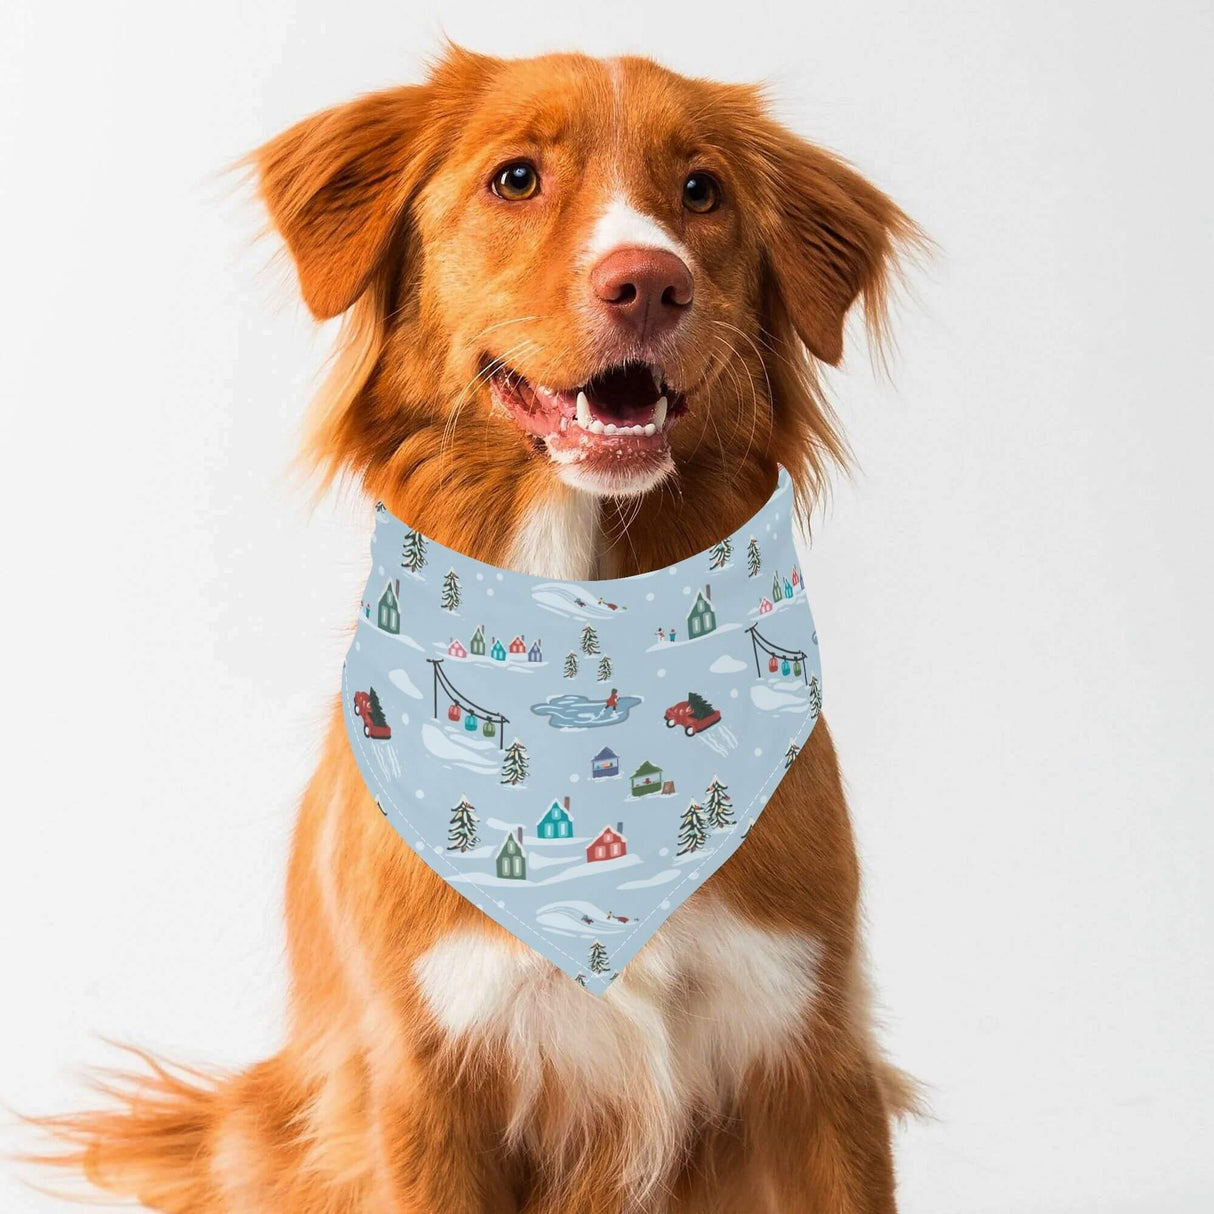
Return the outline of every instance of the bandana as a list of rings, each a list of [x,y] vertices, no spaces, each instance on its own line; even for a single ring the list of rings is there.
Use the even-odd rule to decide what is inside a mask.
[[[822,699],[818,645],[793,538],[792,491],[783,468],[774,494],[748,523],[704,552],[649,574],[572,583],[520,575],[451,551],[395,518],[379,503],[371,548],[372,570],[343,676],[345,721],[358,768],[386,820],[431,868],[475,905],[595,994],[602,992],[673,911],[740,847],[819,717]]]

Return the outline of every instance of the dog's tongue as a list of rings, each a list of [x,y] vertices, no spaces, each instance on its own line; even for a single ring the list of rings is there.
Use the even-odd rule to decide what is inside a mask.
[[[631,364],[613,368],[591,379],[584,389],[593,414],[602,420],[625,424],[648,421],[654,405],[660,394],[660,385],[656,383],[650,368],[642,364]]]

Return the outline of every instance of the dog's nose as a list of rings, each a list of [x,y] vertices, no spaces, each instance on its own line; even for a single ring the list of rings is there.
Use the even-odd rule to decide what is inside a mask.
[[[674,253],[656,248],[624,247],[614,249],[594,265],[589,276],[591,289],[608,313],[635,329],[642,338],[657,336],[673,329],[692,302],[695,282],[687,265]]]

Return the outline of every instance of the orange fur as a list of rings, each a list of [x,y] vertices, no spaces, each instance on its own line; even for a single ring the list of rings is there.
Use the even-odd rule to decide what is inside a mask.
[[[73,1147],[67,1161],[103,1187],[177,1214],[409,1212],[567,1214],[894,1210],[889,1121],[912,1097],[873,1046],[859,960],[857,861],[830,733],[821,722],[739,852],[683,908],[687,923],[812,943],[814,997],[794,1024],[774,1024],[761,1043],[714,1035],[734,988],[694,957],[667,981],[654,940],[617,983],[636,1004],[702,1035],[662,1086],[660,1038],[638,1021],[607,1028],[657,1057],[656,1067],[576,1080],[574,1057],[550,1048],[529,1071],[510,1064],[509,1041],[524,1019],[559,1005],[575,1033],[615,1014],[523,949],[442,880],[383,824],[354,764],[336,706],[324,755],[302,803],[286,890],[292,987],[288,1043],[278,1056],[242,1075],[205,1084],[158,1067],[123,1086],[120,1109],[49,1122]],[[580,249],[593,216],[614,188],[673,229],[696,262],[696,301],[682,335],[662,348],[663,367],[685,388],[689,411],[671,438],[676,473],[642,498],[604,501],[596,573],[620,577],[678,561],[740,525],[771,492],[777,458],[791,469],[802,511],[810,509],[843,446],[814,378],[814,360],[839,361],[845,315],[859,297],[878,331],[895,252],[916,230],[889,200],[840,162],[775,125],[755,89],[683,79],[641,58],[605,63],[576,55],[503,62],[451,47],[426,84],[380,93],[302,122],[255,154],[262,196],[295,261],[304,298],[320,318],[346,313],[336,366],[312,420],[307,451],[326,474],[353,472],[369,494],[443,544],[500,564],[536,505],[569,495],[537,443],[494,407],[482,373],[500,359],[537,382],[578,383],[603,360],[609,340],[585,306]],[[419,987],[417,964],[454,932],[469,933],[529,978],[476,1032],[447,1033]],[[540,161],[552,191],[528,213],[497,206],[482,186],[497,165],[523,153]],[[678,213],[678,177],[698,165],[720,178],[731,204],[700,224]],[[497,503],[471,532],[459,503],[470,495]],[[671,508],[690,485],[711,509],[684,513]]]

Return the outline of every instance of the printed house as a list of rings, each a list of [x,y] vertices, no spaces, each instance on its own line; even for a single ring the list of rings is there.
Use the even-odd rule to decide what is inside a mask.
[[[378,627],[382,630],[395,635],[400,633],[399,583],[394,584],[390,579],[378,601]]]
[[[627,853],[627,841],[623,834],[623,825],[620,821],[614,830],[609,826],[605,826],[602,831],[586,849],[587,862],[603,861],[620,857]]]
[[[491,648],[490,655],[494,660],[501,661],[506,661],[506,650],[500,641],[494,636]]]
[[[687,616],[687,629],[689,638],[693,639],[712,632],[717,628],[716,616],[711,604],[711,587],[706,585],[702,590],[697,592],[695,600]]]
[[[522,826],[517,830],[517,837],[513,834],[506,834],[496,856],[496,873],[499,878],[525,880],[527,866],[526,853],[522,844]]]
[[[631,782],[631,796],[638,797],[661,792],[662,783],[662,770],[646,759],[636,770],[630,778]]]
[[[761,615],[769,613],[774,609],[774,605],[771,599],[764,595],[759,602],[759,612]]]
[[[784,596],[779,574],[777,572],[773,579],[772,599],[777,602],[782,600]]]
[[[524,639],[521,635],[517,635],[509,644],[509,653],[513,656],[524,655],[526,652],[526,647]]]
[[[554,799],[545,815],[537,823],[536,834],[539,839],[562,839],[571,838],[573,834],[573,825],[570,813],[570,798],[566,795],[563,805]]]
[[[619,772],[619,756],[608,747],[604,747],[592,758],[591,778],[603,778],[617,776]]]
[[[453,658],[465,658],[467,655],[467,651],[461,642],[457,638],[451,640],[448,649],[448,655]]]
[[[529,663],[538,663],[543,661],[540,638],[537,638],[530,647],[527,654]]]
[[[484,625],[479,625],[472,636],[469,645],[470,652],[474,655],[479,656],[484,656],[486,651],[484,632]]]

